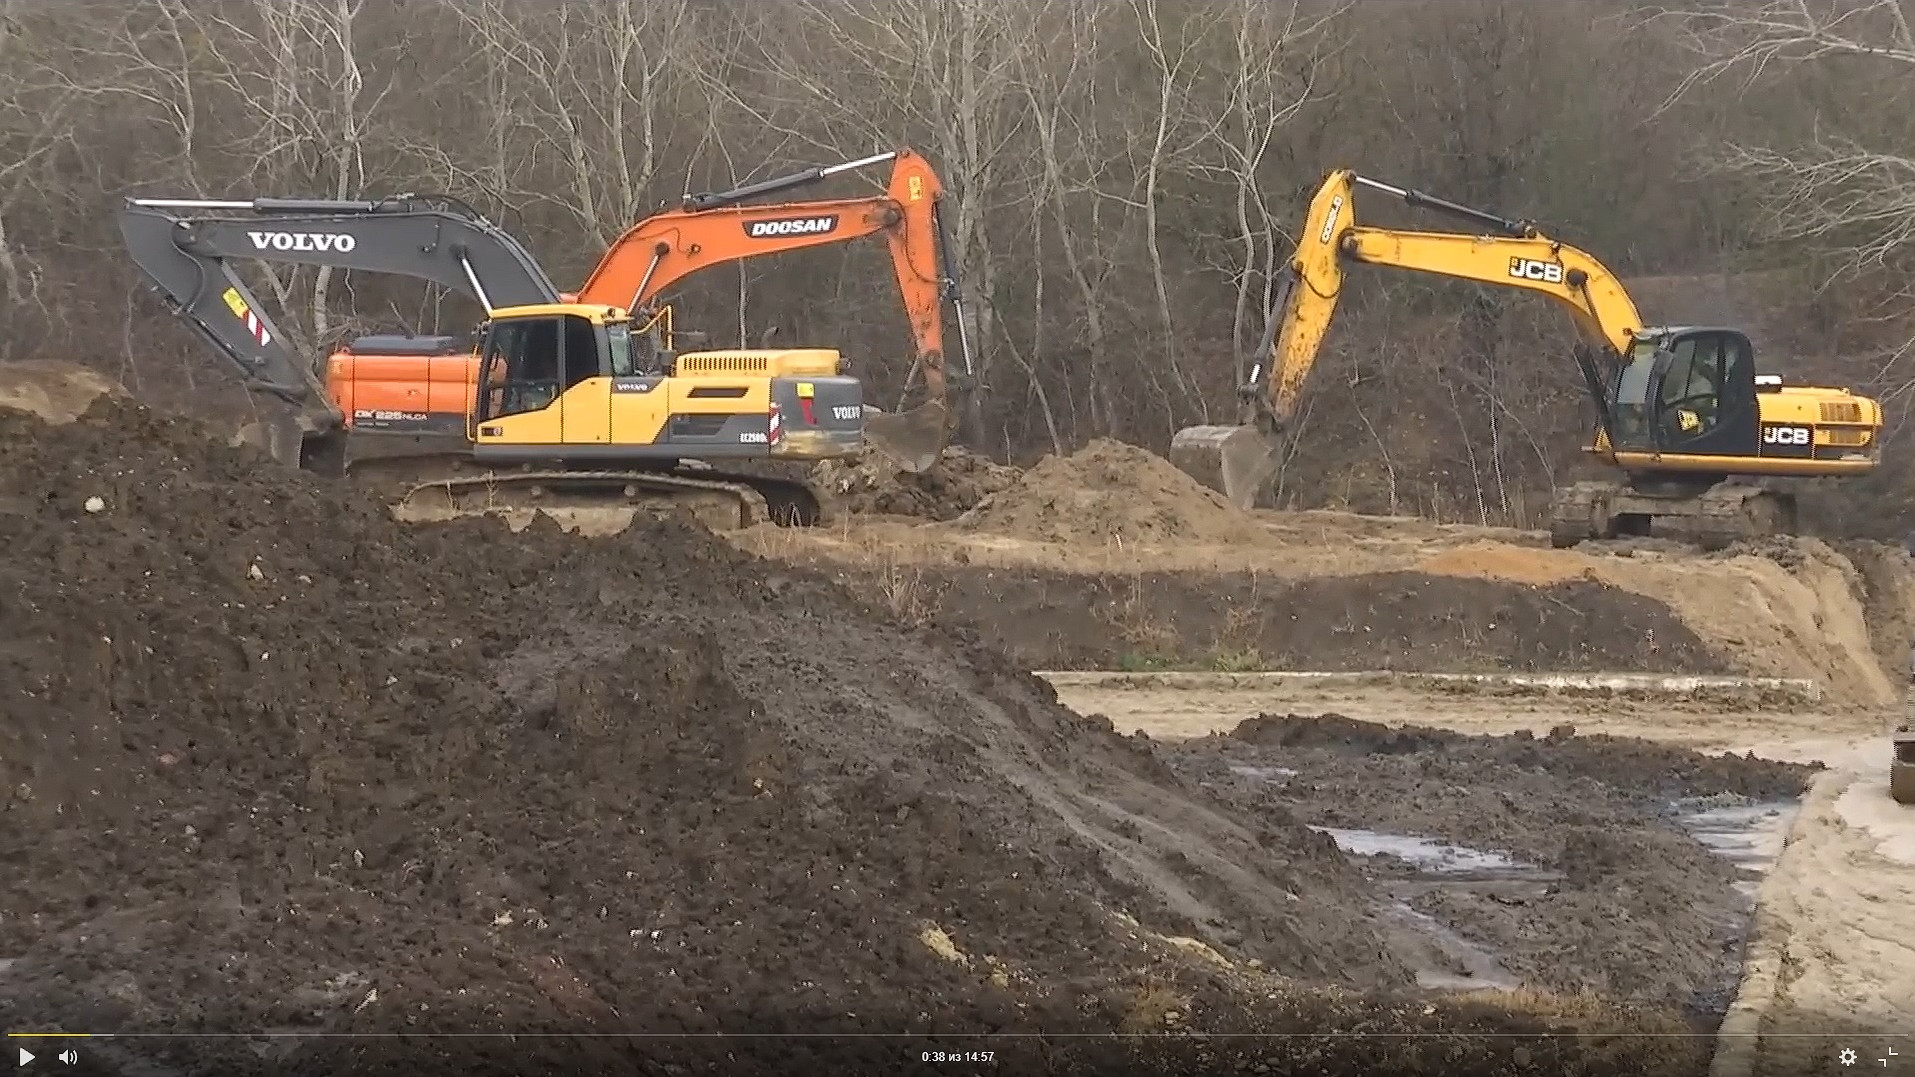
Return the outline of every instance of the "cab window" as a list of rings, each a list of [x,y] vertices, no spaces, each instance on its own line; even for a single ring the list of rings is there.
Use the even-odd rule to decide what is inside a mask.
[[[602,369],[597,328],[586,318],[567,316],[561,319],[564,330],[564,349],[562,358],[565,376],[564,387],[569,389],[590,378],[606,376],[610,372]]]
[[[560,318],[524,318],[492,323],[487,332],[482,369],[480,419],[487,419],[540,410],[550,405],[561,390]]]
[[[637,366],[634,354],[632,329],[628,324],[614,323],[606,327],[607,350],[611,377],[632,377],[641,373]]]
[[[1647,444],[1651,435],[1651,418],[1648,397],[1658,347],[1652,342],[1643,341],[1634,346],[1629,362],[1616,372],[1611,400],[1613,432],[1618,447],[1634,447]]]

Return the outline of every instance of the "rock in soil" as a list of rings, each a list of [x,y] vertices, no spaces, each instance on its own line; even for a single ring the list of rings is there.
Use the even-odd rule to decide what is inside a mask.
[[[1359,1072],[1400,1064],[1515,1074],[1560,1073],[1562,1043],[1456,1035],[1566,1027],[1552,1014],[1405,1001],[1410,975],[1369,926],[1348,916],[1370,885],[1326,837],[1275,817],[1242,821],[1105,723],[1075,715],[995,649],[891,621],[833,583],[742,555],[682,519],[646,522],[614,540],[582,542],[542,520],[516,534],[483,518],[402,528],[368,492],[283,470],[192,425],[107,399],[64,427],[0,409],[0,787],[4,792],[0,1004],[19,1024],[128,1032],[545,1033],[543,1040],[116,1040],[88,1054],[86,1066],[133,1073],[204,1072],[680,1072],[950,1072],[919,1052],[956,1041],[1026,1072],[1070,1072],[1094,1062],[1186,1063],[1209,1072]],[[1434,1040],[963,1040],[986,1032],[1316,1031],[1335,1028],[1440,1032]],[[1575,1048],[1585,1059],[1647,1073],[1691,1072],[1698,1052],[1680,1043],[1627,1037]],[[636,1031],[846,1034],[805,1040],[578,1039]],[[1577,1026],[1643,1027],[1583,1011]]]

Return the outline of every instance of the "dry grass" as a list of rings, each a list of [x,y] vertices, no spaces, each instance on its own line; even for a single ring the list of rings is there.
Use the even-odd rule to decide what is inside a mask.
[[[876,589],[885,606],[903,623],[914,626],[922,626],[931,622],[938,612],[939,604],[931,584],[927,582],[924,569],[919,566],[894,562],[881,566],[877,574]]]
[[[1188,1012],[1191,1001],[1189,997],[1175,990],[1169,982],[1152,976],[1134,988],[1121,1020],[1122,1031],[1131,1034],[1146,1034],[1174,1028],[1181,1023]]]
[[[1132,576],[1125,585],[1123,594],[1116,601],[1109,620],[1116,637],[1130,653],[1146,655],[1167,655],[1179,653],[1180,641],[1176,633],[1158,619],[1145,595],[1142,579]]]

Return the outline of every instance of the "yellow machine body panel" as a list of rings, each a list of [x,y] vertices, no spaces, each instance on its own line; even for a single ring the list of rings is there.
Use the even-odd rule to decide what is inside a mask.
[[[844,359],[835,349],[746,350],[644,355],[638,352],[624,310],[574,303],[498,311],[488,328],[470,434],[477,454],[497,460],[563,459],[600,462],[753,457],[820,459],[853,455],[861,446],[864,412],[858,380],[839,374]]]
[[[1879,464],[1883,416],[1880,402],[1840,388],[1814,386],[1764,388],[1756,394],[1757,426],[1763,440],[1757,453],[1693,453],[1614,449],[1600,429],[1586,452],[1626,470],[1796,478],[1857,475],[1869,472]],[[1678,410],[1678,421],[1685,427],[1701,422],[1699,418]]]

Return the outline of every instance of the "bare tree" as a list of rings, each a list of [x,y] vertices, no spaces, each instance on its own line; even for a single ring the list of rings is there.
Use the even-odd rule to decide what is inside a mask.
[[[1852,271],[1881,266],[1915,240],[1915,159],[1857,133],[1819,126],[1791,146],[1731,141],[1718,163],[1719,170],[1756,179],[1770,195],[1761,224],[1769,235],[1784,240],[1810,240],[1841,253],[1839,268]],[[1862,63],[1874,66],[1876,77],[1897,81],[1915,77],[1915,39],[1901,0],[1765,0],[1739,3],[1712,1],[1693,8],[1655,12],[1653,24],[1669,31],[1702,63],[1678,82],[1663,103],[1665,109],[1710,83],[1738,76],[1744,88],[1766,77],[1785,76],[1805,66]]]
[[[998,335],[994,302],[1003,268],[988,226],[988,214],[1013,182],[1013,158],[1007,151],[1026,119],[1015,76],[1020,54],[1033,45],[1024,8],[983,0],[900,4],[882,0],[799,0],[783,9],[790,17],[775,24],[783,39],[762,43],[767,66],[806,113],[825,121],[811,128],[825,137],[788,128],[795,136],[836,154],[850,153],[850,146],[881,147],[923,135],[954,200],[954,211],[946,221],[967,304],[975,312],[980,381],[989,384]],[[965,417],[973,436],[981,439],[981,411]]]
[[[1042,46],[1019,56],[1019,87],[1026,98],[1037,165],[1029,191],[1034,233],[1039,243],[1047,216],[1066,275],[1080,307],[1081,344],[1086,360],[1078,379],[1065,378],[1067,388],[1079,381],[1089,406],[1088,426],[1096,434],[1120,434],[1124,427],[1113,395],[1118,383],[1110,362],[1104,305],[1109,301],[1105,287],[1116,260],[1107,252],[1127,223],[1127,212],[1105,213],[1110,204],[1100,193],[1112,157],[1099,123],[1098,85],[1100,8],[1096,5],[1060,4],[1049,10],[1050,18],[1039,22]]]
[[[1188,104],[1208,31],[1218,20],[1216,12],[1193,7],[1178,12],[1184,17],[1173,24],[1162,16],[1158,0],[1129,0],[1157,90],[1150,106],[1149,140],[1141,170],[1141,206],[1145,219],[1146,248],[1150,260],[1154,296],[1161,328],[1160,346],[1163,364],[1177,387],[1181,399],[1162,401],[1168,426],[1177,426],[1177,413],[1194,405],[1207,422],[1209,415],[1207,402],[1186,374],[1179,356],[1182,348],[1174,318],[1163,245],[1161,188],[1167,171],[1188,167],[1191,152],[1212,138],[1222,121],[1205,124]]]
[[[685,74],[700,61],[700,38],[690,0],[584,0],[546,8],[499,0],[447,3],[469,32],[478,50],[500,73],[497,114],[527,138],[520,151],[551,156],[563,183],[550,193],[537,184],[510,184],[510,193],[517,198],[554,203],[573,215],[600,252],[660,200],[656,183],[663,173],[670,121],[694,81]],[[494,140],[509,138],[507,130],[494,131]]]
[[[1229,185],[1233,193],[1235,257],[1218,268],[1236,284],[1231,327],[1236,385],[1245,379],[1251,343],[1259,338],[1261,321],[1270,316],[1279,275],[1279,261],[1296,240],[1273,216],[1258,180],[1282,128],[1310,101],[1318,66],[1318,50],[1326,47],[1324,30],[1347,11],[1347,5],[1307,14],[1300,0],[1285,4],[1253,0],[1230,0],[1227,26],[1231,48],[1219,52],[1216,77],[1225,107],[1225,122],[1212,131],[1210,148],[1216,161],[1195,166]],[[1251,324],[1253,296],[1262,318]]]

